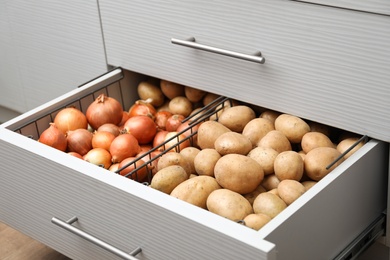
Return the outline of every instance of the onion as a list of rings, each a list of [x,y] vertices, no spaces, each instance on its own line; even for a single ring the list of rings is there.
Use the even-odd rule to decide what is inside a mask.
[[[111,164],[111,165],[108,170],[112,172],[116,172],[119,168],[119,163],[115,163]]]
[[[137,140],[132,134],[128,133],[123,133],[125,134],[121,134],[115,138],[112,142],[110,146],[109,152],[111,153],[112,157],[112,162],[115,163],[119,163],[123,160],[128,157],[133,157],[140,151],[140,147],[138,142]]]
[[[123,114],[123,110],[121,105],[116,99],[109,97],[104,94],[100,94],[88,107],[86,113],[86,117],[89,123],[93,129],[98,129],[102,125],[107,123],[111,123],[117,125],[121,122]]]
[[[103,131],[112,133],[113,134],[116,136],[117,136],[121,133],[120,132],[119,126],[116,125],[111,123],[107,123],[102,125],[96,130],[99,132]]]
[[[119,165],[118,169],[120,169],[130,163],[131,163],[131,164],[119,172],[121,174],[120,175],[124,176],[132,171],[137,168],[138,168],[145,163],[141,158],[137,161],[133,163],[130,162],[132,162],[138,158],[134,157],[129,157],[122,160],[122,161]],[[147,176],[148,171],[147,166],[144,166],[139,169],[127,177],[137,181],[142,182]]]
[[[155,147],[160,146],[165,140],[166,135],[170,132],[167,131],[158,131],[155,136],[153,140],[153,142],[152,146]]]
[[[90,150],[92,149],[92,142],[93,134],[86,129],[75,129],[77,130],[69,131],[67,134],[68,151],[71,152],[76,152],[83,156]]]
[[[128,133],[130,133],[138,140],[139,144],[146,144],[152,142],[153,139],[157,132],[157,127],[154,121],[150,117],[146,116],[135,116],[128,119],[124,125],[124,130]]]
[[[92,148],[88,153],[83,156],[83,159],[88,162],[105,168],[106,169],[108,169],[111,165],[111,155],[106,149],[100,148]]]
[[[191,121],[186,121],[179,126],[176,131],[179,133],[182,133],[185,137],[189,137],[192,142],[192,146],[197,146],[197,133],[194,132],[197,132],[201,123],[194,123],[193,125],[189,125],[191,124]]]
[[[122,119],[121,122],[117,125],[119,126],[123,126],[124,124],[130,117],[129,113],[127,111],[123,111]]]
[[[147,99],[149,100],[138,100],[133,104],[129,110],[129,117],[140,116],[138,115],[148,116],[153,119],[154,119],[156,112],[156,110],[154,106],[150,103],[151,101],[151,99]]]
[[[162,152],[157,150],[149,152],[141,152],[135,156],[138,158],[139,156],[144,162],[148,162],[148,168],[151,172],[153,176],[157,173],[157,167],[158,161]]]
[[[185,118],[183,115],[177,114],[173,114],[172,116],[167,119],[166,126],[166,130],[170,132],[175,131],[176,131],[180,124],[181,126],[182,122]]]
[[[86,116],[78,109],[73,107],[68,107],[63,109],[58,112],[54,119],[54,122],[57,128],[65,134],[69,131],[75,130],[80,128],[82,129],[86,129],[88,128],[88,124]]]
[[[178,132],[169,132],[165,137],[165,142],[168,142],[161,148],[167,150],[172,151],[179,152],[183,149],[190,146],[190,140],[182,134],[178,134]],[[174,138],[171,140],[169,139]]]
[[[68,152],[68,154],[80,159],[83,159],[83,155],[82,157],[79,153],[73,152]]]
[[[42,143],[57,149],[61,151],[65,152],[67,148],[67,139],[64,133],[58,129],[55,123],[50,123],[50,125],[47,129],[42,132],[38,141]]]
[[[98,131],[94,132],[92,140],[92,147],[95,148],[102,148],[108,151],[112,142],[115,138],[116,136],[110,132],[101,131]]]
[[[158,129],[161,130],[166,130],[166,124],[168,120],[168,118],[172,116],[172,113],[168,111],[158,111],[155,116],[155,124],[156,124]]]

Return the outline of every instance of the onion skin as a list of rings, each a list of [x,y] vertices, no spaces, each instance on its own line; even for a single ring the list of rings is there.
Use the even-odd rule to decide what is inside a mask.
[[[149,100],[137,100],[130,108],[128,114],[129,114],[129,118],[131,117],[143,115],[143,116],[147,116],[153,119],[154,119],[157,112],[155,107],[150,103],[151,101],[151,99],[147,99]]]
[[[49,128],[48,128],[42,132],[38,141],[61,151],[65,152],[67,148],[67,139],[65,135],[62,131],[59,130],[55,124],[56,123],[50,123],[50,124]]]
[[[125,166],[126,166],[126,164],[130,163],[130,165],[119,172],[120,175],[124,176],[132,171],[136,168],[140,167],[141,165],[145,163],[145,161],[141,159],[134,163],[132,163],[130,162],[132,162],[138,158],[134,157],[129,157],[122,160],[122,161],[119,165],[119,169]],[[147,166],[144,166],[136,171],[131,175],[126,177],[141,182],[147,177],[148,169],[147,171]]]
[[[155,116],[155,123],[157,126],[158,130],[166,130],[166,124],[168,120],[172,115],[172,113],[168,111],[158,111]]]
[[[183,149],[190,146],[190,141],[186,136],[182,134],[178,134],[178,132],[169,132],[165,137],[165,142],[167,142],[165,145],[165,150],[168,150],[169,148],[169,152],[173,151],[175,152],[179,152]],[[164,149],[164,146],[160,148],[162,149],[157,149],[159,150]],[[172,140],[168,140],[172,138],[174,138]],[[182,142],[179,144],[177,143]]]
[[[67,134],[68,151],[70,152],[74,152],[78,153],[83,156],[90,150],[92,149],[92,142],[93,134],[86,129],[75,129],[77,130],[69,131]]]
[[[110,123],[106,123],[106,124],[101,125],[96,131],[100,132],[103,131],[109,132],[115,135],[116,136],[118,136],[120,133],[120,127],[114,124]]]
[[[124,130],[128,133],[130,133],[138,140],[139,144],[146,144],[152,142],[155,135],[156,135],[157,131],[157,127],[154,121],[150,117],[146,116],[133,116],[129,120],[128,119],[124,125]]]
[[[158,131],[155,136],[153,140],[152,147],[153,145],[153,149],[154,148],[161,145],[165,140],[166,135],[170,132],[166,131],[162,130],[164,131]],[[159,150],[164,148],[158,148]]]
[[[172,116],[167,119],[166,126],[166,130],[170,132],[176,131],[178,127],[182,124],[182,121],[186,118],[183,115],[179,114],[173,114]]]
[[[82,157],[79,153],[73,152],[68,152],[68,154],[77,158],[82,159],[83,159],[83,155]]]
[[[78,109],[73,107],[68,107],[63,109],[58,112],[54,119],[54,123],[59,130],[65,134],[69,131],[75,130],[80,128],[84,129],[88,129],[88,124],[86,116]]]
[[[106,149],[100,148],[92,148],[88,153],[83,156],[83,159],[88,162],[99,166],[103,167],[108,170],[112,163],[111,162],[111,155]]]
[[[122,120],[123,114],[123,110],[121,105],[116,99],[109,97],[104,94],[100,94],[88,107],[86,113],[86,117],[88,121],[92,128],[96,130],[102,125],[107,123],[111,123],[117,125],[119,125]]]
[[[129,133],[123,133],[125,134],[121,134],[115,138],[112,142],[110,146],[109,152],[111,153],[112,157],[112,163],[119,163],[126,158],[130,157],[134,157],[135,155],[139,153],[140,149],[141,149],[137,139],[131,134]]]
[[[116,136],[110,132],[102,131],[97,131],[95,132],[94,132],[92,140],[92,148],[102,148],[108,151],[112,142],[115,138]]]

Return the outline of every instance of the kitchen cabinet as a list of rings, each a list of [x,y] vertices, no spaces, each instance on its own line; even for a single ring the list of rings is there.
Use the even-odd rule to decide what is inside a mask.
[[[0,65],[0,86],[2,94],[0,96],[0,106],[22,113],[38,106],[73,89],[79,85],[107,71],[104,48],[97,2],[93,1],[69,1],[65,2],[53,1],[43,1],[35,2],[20,0],[14,1],[0,1],[0,56],[2,61]]]
[[[74,259],[116,259],[116,255],[68,231],[75,228],[112,245],[123,254],[135,251],[136,259],[229,259],[233,258],[258,259],[333,259],[345,250],[369,227],[377,222],[381,223],[378,234],[383,235],[388,193],[390,118],[387,112],[390,91],[387,87],[390,77],[387,72],[390,67],[390,29],[388,16],[373,12],[362,12],[352,9],[287,0],[235,1],[174,1],[167,3],[156,1],[111,1],[99,0],[99,8],[107,65],[116,68],[78,88],[57,97],[2,125],[0,129],[0,162],[5,165],[0,185],[0,219]],[[296,115],[314,121],[367,136],[369,140],[363,147],[263,228],[257,232],[140,184],[42,145],[35,141],[58,110],[65,106],[74,105],[85,111],[87,105],[97,93],[104,92],[121,100],[126,110],[137,99],[136,87],[139,82],[150,77],[161,78],[201,89],[258,106]],[[382,244],[387,244],[385,237],[381,237]],[[76,215],[77,221],[67,221]],[[17,157],[23,156],[22,163]]]

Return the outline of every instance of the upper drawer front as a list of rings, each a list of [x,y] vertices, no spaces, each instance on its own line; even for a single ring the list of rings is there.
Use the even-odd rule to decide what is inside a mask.
[[[169,4],[158,1],[108,1],[100,1],[104,35],[109,63],[135,71],[199,88],[305,118],[370,136],[390,142],[390,117],[387,112],[390,93],[388,86],[390,79],[390,35],[389,17],[292,1],[263,0],[259,1],[170,1]],[[260,50],[266,61],[263,65],[177,45],[171,43],[172,38],[184,40],[193,36],[198,43],[246,54],[255,54]]]

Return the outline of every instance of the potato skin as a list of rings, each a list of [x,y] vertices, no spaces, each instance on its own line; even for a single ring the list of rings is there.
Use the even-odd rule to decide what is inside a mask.
[[[255,190],[264,178],[264,173],[262,168],[256,161],[249,157],[244,155],[236,154],[228,154],[221,157],[217,162],[214,168],[214,174],[217,181],[223,188],[229,189],[238,193],[243,194],[249,193]]]
[[[236,192],[226,189],[218,189],[212,192],[211,192],[207,199],[206,204],[209,211],[226,218],[236,222],[245,218],[249,214],[253,213],[253,209],[249,202],[240,194]]]
[[[202,149],[209,148],[213,148],[214,150],[214,145],[215,141],[218,137],[224,133],[232,131],[220,123],[216,121],[206,121],[201,124],[198,129],[198,137],[197,135],[198,146]]]
[[[209,148],[207,148],[202,150],[195,156],[194,160],[194,164],[195,170],[198,175],[203,175],[210,176],[214,177],[214,169],[215,165],[217,162],[221,157],[221,156],[215,149]]]
[[[255,214],[257,213],[253,213],[246,216],[243,221],[244,221],[245,226],[246,226],[255,230],[260,230],[264,225],[268,223],[271,219],[268,215],[261,213]]]
[[[172,196],[204,209],[207,209],[206,202],[208,197],[213,190],[221,189],[221,187],[215,179],[215,178],[208,176],[197,176],[184,181],[174,188],[170,194]]]
[[[275,130],[274,124],[269,120],[264,118],[255,118],[246,124],[242,132],[242,135],[246,136],[251,141],[252,145],[252,147],[256,147],[256,146],[260,139],[266,135],[269,131],[274,130]]]
[[[226,132],[218,137],[215,142],[214,145],[215,149],[220,155],[233,154],[238,154],[247,155],[252,148],[252,144],[250,140],[246,137],[239,133],[233,132]]]
[[[288,179],[293,180],[300,181],[303,175],[304,171],[304,163],[302,157],[297,153],[299,152],[291,151],[285,151],[283,152],[278,154],[274,161],[274,168],[275,174],[280,181]]]
[[[263,147],[255,147],[246,155],[253,159],[261,165],[263,169],[265,175],[269,175],[274,173],[274,163],[275,159],[279,153],[275,150],[271,148]]]
[[[276,217],[279,213],[283,211],[287,206],[287,205],[279,196],[269,192],[265,192],[258,195],[255,200],[253,204],[253,207],[254,213],[260,213],[265,214],[272,218]]]
[[[270,148],[271,148],[275,150],[279,153],[285,151],[293,150],[292,149],[291,144],[287,137],[280,131],[276,130],[271,130],[258,142],[257,146],[261,147]]]
[[[302,139],[303,136],[310,131],[310,126],[302,119],[296,116],[287,114],[280,114],[275,120],[275,129],[281,131],[288,139],[291,143],[300,143]]]
[[[189,178],[188,174],[187,173],[184,169],[184,168],[178,165],[170,165],[160,170],[156,173],[152,179],[150,186],[150,187],[165,193],[170,194],[175,187]]]
[[[306,192],[306,189],[303,184],[302,185],[299,181],[293,180],[286,180],[288,179],[281,181],[277,188],[279,197],[288,205],[292,203],[302,195]]]
[[[330,147],[334,148],[335,146],[328,136],[322,133],[318,132],[309,132],[304,135],[302,139],[301,144],[302,149],[306,154],[311,150],[318,147]]]
[[[318,147],[313,149],[306,154],[304,162],[306,175],[312,180],[317,181],[321,180],[323,178],[335,168],[342,163],[346,159],[342,158],[336,162],[333,166],[328,169],[325,168],[337,159],[341,154],[336,148],[326,147]]]
[[[246,124],[250,121],[256,117],[256,115],[253,109],[248,106],[242,105],[238,105],[232,107],[226,108],[220,116],[218,122],[219,122],[228,128],[232,131],[239,133],[243,133],[242,132]]]

